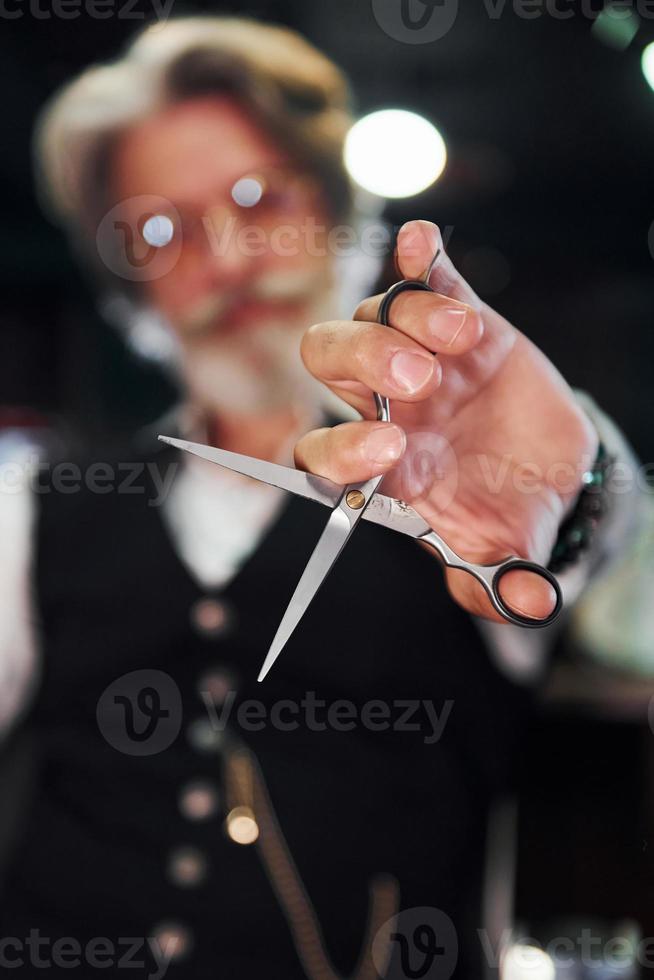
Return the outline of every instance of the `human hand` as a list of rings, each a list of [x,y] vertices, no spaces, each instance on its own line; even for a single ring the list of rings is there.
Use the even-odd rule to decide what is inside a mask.
[[[368,298],[359,305],[352,320],[314,324],[303,337],[302,354],[307,370],[361,413],[363,420],[310,432],[297,443],[296,465],[344,485],[387,472],[382,491],[405,500],[465,559],[481,563],[496,562],[511,554],[546,565],[561,523],[581,487],[581,474],[593,464],[599,437],[561,376],[540,350],[502,316],[480,300],[442,251],[428,281],[436,293],[405,291],[392,303],[389,327],[376,323],[381,296]],[[398,236],[396,260],[402,277],[421,279],[442,242],[437,226],[423,220],[405,223]],[[551,585],[531,572],[515,570],[502,578],[502,598],[520,614],[539,619],[553,611],[556,597]],[[469,612],[503,622],[477,581],[461,570],[446,569],[447,583],[454,598]],[[390,397],[392,423],[378,423],[372,391]]]

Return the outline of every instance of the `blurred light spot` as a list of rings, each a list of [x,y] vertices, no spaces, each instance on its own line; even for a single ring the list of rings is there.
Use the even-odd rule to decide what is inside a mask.
[[[360,119],[350,130],[346,138],[344,155],[345,165],[351,177],[362,187],[372,193],[385,198],[402,198],[416,195],[434,183],[441,175],[446,165],[447,153],[443,138],[432,123],[415,113],[403,110],[389,109],[375,112]]]
[[[259,835],[259,829],[253,812],[248,806],[239,806],[230,811],[226,819],[225,825],[228,836],[236,843],[243,845],[248,845],[254,843],[257,839]]]
[[[620,3],[608,3],[599,14],[592,25],[591,32],[598,40],[617,50],[625,50],[633,40],[637,33],[640,25],[640,20],[638,16],[633,10],[627,9]]]
[[[219,806],[219,800],[216,788],[207,781],[197,780],[184,787],[180,796],[179,805],[182,814],[188,819],[194,821],[201,821],[206,820],[215,815]]]
[[[651,88],[654,90],[654,42],[652,42],[643,50],[641,65],[642,63],[642,69],[646,79]]]
[[[189,888],[197,886],[203,882],[207,875],[208,863],[205,857],[196,847],[181,847],[173,852],[168,858],[168,875],[172,882],[182,888]]]
[[[169,363],[177,359],[179,344],[173,331],[168,327],[160,314],[149,308],[138,307],[123,294],[113,293],[100,305],[101,313],[109,323],[125,335],[131,348],[139,355],[146,359],[164,363]]]
[[[208,718],[199,718],[190,723],[187,729],[187,737],[190,744],[196,751],[209,754],[214,753],[218,753],[222,750],[224,739],[223,732],[213,725],[210,719]]]
[[[173,237],[174,231],[173,223],[170,218],[164,215],[154,215],[145,221],[142,234],[146,242],[152,246],[159,248],[169,244]]]
[[[152,935],[152,950],[158,960],[166,962],[183,958],[188,952],[192,945],[192,935],[186,927],[176,922],[167,922],[157,925],[154,929]]]
[[[511,269],[508,261],[502,253],[496,249],[488,247],[477,247],[466,253],[461,262],[461,271],[473,288],[483,296],[495,295],[506,289],[511,280]]]
[[[197,689],[200,696],[206,704],[208,703],[218,706],[224,704],[229,695],[236,690],[236,683],[235,678],[231,672],[218,669],[210,670],[202,674],[198,682]]]
[[[196,631],[202,635],[218,636],[225,632],[230,619],[229,611],[225,603],[209,597],[202,597],[192,606],[190,612],[191,621]]]
[[[532,946],[524,943],[518,943],[508,949],[502,961],[501,980],[556,980],[556,970],[554,962],[548,953],[536,946]]]
[[[249,208],[255,206],[262,198],[264,191],[264,187],[262,181],[253,177],[246,177],[239,180],[233,185],[231,193],[232,198],[238,206]]]

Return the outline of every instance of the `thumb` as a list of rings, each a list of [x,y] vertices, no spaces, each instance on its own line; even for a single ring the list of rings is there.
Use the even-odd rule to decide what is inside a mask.
[[[511,570],[503,576],[499,588],[502,599],[510,609],[519,614],[538,621],[547,618],[554,610],[558,598],[551,584],[544,578],[529,571],[521,570]],[[446,582],[451,595],[469,613],[500,623],[506,623],[505,619],[495,610],[481,584],[464,570],[447,568],[446,573]]]

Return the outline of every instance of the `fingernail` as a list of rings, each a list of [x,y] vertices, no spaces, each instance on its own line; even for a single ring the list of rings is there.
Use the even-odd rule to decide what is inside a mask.
[[[364,444],[363,453],[366,461],[379,465],[385,465],[395,462],[400,459],[406,449],[406,438],[403,430],[397,426],[390,424],[385,424],[371,430]]]
[[[534,613],[534,604],[533,600],[523,603],[511,600],[509,604],[512,609],[519,614],[533,619],[537,621],[546,618],[554,608],[557,600],[557,596],[553,587],[548,583],[544,583],[545,587],[541,595],[538,597],[540,606],[540,600],[542,600],[542,607],[549,610],[545,612]],[[530,608],[525,608],[526,604]]]
[[[462,305],[455,307],[449,307],[440,309],[430,314],[428,322],[431,331],[437,343],[449,347],[453,345],[463,329],[469,311],[469,307]]]
[[[413,393],[420,389],[432,376],[434,369],[434,357],[409,351],[401,350],[394,355],[391,361],[391,376],[396,385],[408,393]]]

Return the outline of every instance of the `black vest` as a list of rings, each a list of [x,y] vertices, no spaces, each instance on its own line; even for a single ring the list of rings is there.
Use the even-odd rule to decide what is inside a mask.
[[[96,969],[86,964],[61,972],[65,977],[155,976],[154,968],[119,970],[120,939],[151,936],[160,923],[181,923],[190,942],[187,955],[171,962],[165,976],[212,980],[304,977],[287,924],[256,847],[236,844],[223,832],[224,804],[205,820],[190,820],[179,804],[188,782],[203,779],[223,794],[220,737],[206,739],[207,706],[199,693],[207,674],[234,678],[237,695],[226,730],[255,752],[291,855],[315,908],[332,961],[346,975],[352,971],[365,929],[369,882],[378,872],[393,875],[399,884],[401,908],[435,906],[451,917],[459,935],[459,976],[474,976],[480,927],[479,895],[488,803],[509,782],[530,698],[497,674],[470,619],[448,597],[438,563],[411,540],[362,522],[265,683],[255,679],[281,616],[328,515],[326,508],[291,498],[257,550],[211,606],[197,606],[208,595],[192,578],[172,548],[147,467],[121,492],[41,492],[36,583],[45,670],[31,719],[39,734],[40,772],[36,797],[26,816],[4,896],[0,936],[74,937],[83,946],[95,937],[108,937],[115,945],[114,967]],[[118,751],[98,724],[98,705],[110,684],[137,670],[165,672],[181,695],[179,734],[165,750],[142,756]],[[251,698],[263,703],[250,717],[260,718],[281,699],[298,706],[294,730],[238,724],[237,707]],[[203,880],[184,888],[171,874],[171,853],[190,846],[207,861]],[[344,698],[358,719],[351,731],[325,722],[329,706]],[[181,460],[174,450],[153,448],[151,454],[121,458],[164,468]],[[448,701],[449,715],[439,740],[420,702],[428,700],[439,716]],[[14,975],[44,977],[23,952],[24,965]],[[325,708],[302,709],[308,698]]]

